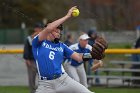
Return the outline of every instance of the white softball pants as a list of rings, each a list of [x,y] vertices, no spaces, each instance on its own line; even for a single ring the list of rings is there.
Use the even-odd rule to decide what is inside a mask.
[[[95,93],[90,91],[87,89],[87,88],[71,78],[65,73],[66,74],[64,74],[59,78],[52,80],[39,80],[38,88],[37,89],[35,93]]]
[[[64,62],[64,68],[67,74],[72,78],[80,83],[86,87],[88,87],[86,73],[84,67],[84,65],[82,64],[77,67],[75,67],[71,65],[70,66],[70,62],[66,62],[65,64]]]

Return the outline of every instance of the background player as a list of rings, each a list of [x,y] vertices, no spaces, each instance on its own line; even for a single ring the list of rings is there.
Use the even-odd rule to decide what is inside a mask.
[[[69,46],[73,44],[74,40],[74,39],[71,33],[67,33],[66,38],[67,39],[63,42],[68,46]]]
[[[95,40],[97,38],[98,34],[97,34],[97,31],[95,29],[90,29],[88,32],[88,33],[87,33],[90,38],[89,38],[89,42],[88,43],[89,45],[93,46],[94,43],[95,43]],[[90,60],[88,65],[88,68],[87,68],[88,69],[88,73],[87,73],[89,75],[91,74],[91,70],[90,70],[90,67],[92,66],[92,63],[93,61]],[[100,79],[96,77],[95,79],[95,82],[96,84],[100,84]],[[97,77],[99,73],[98,73],[98,70],[95,71],[94,73]],[[98,61],[94,60],[94,64],[96,64]],[[89,82],[89,79],[88,82]],[[95,66],[95,65],[94,65]]]
[[[80,63],[73,59],[67,59],[65,63],[64,62],[64,67],[69,76],[73,78],[75,80],[79,82],[86,87],[88,87],[87,83],[87,79],[85,70],[84,65],[82,60]],[[84,54],[85,53],[90,53],[90,52],[92,48],[89,44],[88,46],[88,40],[90,37],[86,34],[84,34],[79,37],[79,42],[70,46],[69,48],[73,50],[78,53]],[[92,68],[93,72],[94,71],[100,67],[101,67],[103,63],[102,62],[101,60],[100,62],[96,63]],[[93,61],[92,59],[91,61]]]
[[[32,40],[34,37],[35,36],[38,34],[39,34],[40,31],[42,31],[43,25],[43,23],[38,22],[36,23],[35,23],[33,31],[34,31],[31,35],[26,38],[24,46],[23,59],[24,57],[27,68],[28,74],[28,79],[30,91],[30,93],[35,93],[36,87],[35,83],[36,79],[37,70],[36,65],[34,61],[35,61],[33,56],[32,49]]]

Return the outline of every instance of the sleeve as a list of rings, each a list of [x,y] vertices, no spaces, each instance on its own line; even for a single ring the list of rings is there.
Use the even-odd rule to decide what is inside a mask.
[[[73,44],[75,45],[71,45],[67,48],[69,48],[74,51],[77,50],[77,44]]]
[[[70,46],[68,47],[73,50],[73,45],[72,45]]]
[[[26,39],[24,45],[23,57],[24,59],[28,59],[29,55],[29,49],[30,45],[27,38]]]
[[[36,48],[41,45],[41,43],[44,41],[39,41],[39,35],[38,35],[34,37],[32,41],[32,46]]]
[[[71,56],[74,52],[73,50],[68,47],[68,46],[64,44],[64,55],[66,58],[70,58]]]
[[[86,48],[89,49],[91,52],[92,50],[92,46],[88,44],[87,43]]]

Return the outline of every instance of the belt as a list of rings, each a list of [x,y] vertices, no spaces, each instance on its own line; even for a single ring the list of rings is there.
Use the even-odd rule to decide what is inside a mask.
[[[40,79],[43,80],[53,80],[58,78],[62,76],[64,73],[60,73],[62,74],[56,74],[51,77],[42,77],[41,75]]]

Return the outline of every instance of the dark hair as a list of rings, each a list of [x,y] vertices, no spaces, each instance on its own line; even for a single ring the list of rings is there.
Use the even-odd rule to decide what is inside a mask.
[[[63,25],[61,23],[57,28],[61,30],[63,30]],[[46,27],[47,27],[47,23],[46,25],[43,26]]]
[[[48,24],[54,22],[50,19],[48,20],[46,25],[43,26],[46,27],[47,27]],[[61,23],[57,28],[61,30],[63,30],[63,25]]]
[[[63,25],[61,23],[57,28],[61,30],[63,30]]]

